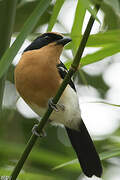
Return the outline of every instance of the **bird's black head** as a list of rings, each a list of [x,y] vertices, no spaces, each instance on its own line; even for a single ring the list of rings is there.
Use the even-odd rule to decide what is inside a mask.
[[[47,45],[53,42],[56,42],[56,46],[58,44],[64,45],[63,46],[72,40],[70,39],[72,38],[68,38],[67,36],[67,38],[62,36],[61,34],[55,33],[45,33],[35,39],[24,51],[24,52],[28,51],[42,48],[42,47]]]

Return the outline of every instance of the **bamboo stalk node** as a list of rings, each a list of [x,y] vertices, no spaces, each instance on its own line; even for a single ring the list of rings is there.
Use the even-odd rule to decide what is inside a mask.
[[[74,67],[76,66],[71,65],[70,69],[74,72],[78,71],[79,67],[80,66]]]

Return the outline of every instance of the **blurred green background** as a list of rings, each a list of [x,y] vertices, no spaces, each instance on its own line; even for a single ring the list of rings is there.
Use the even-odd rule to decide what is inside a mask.
[[[64,51],[61,57],[62,60],[66,65],[69,68],[79,44],[90,14],[92,14],[96,19],[92,32],[89,38],[85,52],[81,62],[81,69],[75,74],[74,78],[77,88],[83,119],[93,138],[97,150],[100,154],[104,170],[102,179],[107,180],[115,180],[119,179],[120,173],[120,137],[119,139],[120,131],[119,123],[120,117],[119,109],[120,107],[119,83],[120,35],[120,0],[104,0],[102,4],[101,9],[98,15],[99,22],[93,10],[94,2],[89,0],[41,0],[1,0],[0,3],[0,64],[0,106],[2,103],[2,109],[0,108],[0,176],[10,175],[25,147],[25,146],[31,135],[31,130],[34,124],[37,123],[37,117],[24,103],[19,97],[15,89],[14,82],[14,72],[15,66],[19,60],[23,50],[34,38],[47,31],[57,31],[72,37],[72,43],[65,47]],[[75,154],[70,144],[64,128],[51,126],[49,123],[46,128],[47,137],[43,138],[39,138],[29,157],[26,162],[22,171],[18,179],[23,180],[27,179],[64,180],[83,180],[88,179],[81,172],[81,170]],[[91,180],[97,180],[94,176]],[[12,64],[11,63],[14,57],[15,58]],[[22,50],[20,48],[23,43]],[[8,48],[11,43],[11,48]],[[63,167],[58,167],[60,165]]]

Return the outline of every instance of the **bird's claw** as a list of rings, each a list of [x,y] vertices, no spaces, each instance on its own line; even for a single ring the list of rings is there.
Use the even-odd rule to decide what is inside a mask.
[[[39,137],[46,137],[47,135],[45,131],[43,129],[41,133],[38,133],[37,130],[38,124],[35,124],[32,129],[32,133]]]
[[[52,98],[48,100],[48,106],[50,107],[57,112],[58,112],[58,110],[57,105],[53,103],[53,98]]]
[[[58,102],[58,104],[54,104],[53,102],[53,98],[51,98],[50,100],[49,98],[48,105],[48,106],[52,107],[51,108],[57,112],[60,110],[63,111],[65,110],[65,106],[63,104],[59,104]]]

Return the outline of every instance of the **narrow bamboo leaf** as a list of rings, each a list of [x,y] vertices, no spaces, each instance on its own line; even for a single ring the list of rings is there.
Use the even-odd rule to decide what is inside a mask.
[[[120,107],[120,105],[114,104],[108,102],[102,101],[91,101],[86,103],[100,103],[112,106],[119,107]]]
[[[119,43],[120,35],[120,31],[119,29],[117,30],[111,30],[103,33],[93,34],[95,35],[90,35],[89,40],[88,38],[87,46],[94,47],[102,47],[106,45],[115,43]]]
[[[81,37],[80,39],[82,32],[82,28],[85,14],[86,10],[86,8],[84,6],[82,1],[84,0],[79,0],[77,4],[75,15],[73,24],[71,33],[72,41],[72,49],[74,56],[80,43]]]
[[[52,29],[56,21],[61,8],[65,0],[56,0],[55,6],[54,6],[52,15],[51,16],[47,30],[48,31],[52,31]]]
[[[17,7],[18,9],[21,5],[22,7],[26,2],[26,0],[22,0],[18,2]]]
[[[20,2],[17,6],[16,13],[15,23],[14,30],[13,28],[14,33],[19,32],[22,28],[24,24],[25,21],[26,23],[26,21],[31,14],[38,5],[40,1],[39,0],[29,1],[24,0],[24,1],[21,2],[20,0]],[[49,20],[50,20],[51,12],[53,9],[53,4],[51,3],[48,8],[47,11],[44,12],[44,13],[38,21],[36,25],[32,31],[33,32],[41,26],[47,24],[48,24]]]
[[[101,153],[100,154],[100,159],[103,160],[109,159],[115,157],[120,156],[120,149],[113,149],[115,150],[108,151]],[[79,163],[78,160],[79,159],[74,159],[74,160],[61,164],[53,168],[53,170],[55,170],[65,167],[69,165],[73,165],[74,164]]]
[[[120,156],[120,149],[113,149],[115,150],[108,151],[101,153],[100,154],[100,159],[103,160],[109,159],[115,157]]]
[[[11,36],[13,29],[15,17],[16,8],[17,0],[14,0],[11,2],[9,0],[3,1],[0,3],[0,60],[1,58],[8,47],[9,47]],[[7,77],[3,76],[4,77],[0,78],[0,115],[2,110],[3,95],[4,91],[5,79]]]
[[[96,20],[100,23],[100,21],[97,16],[97,14],[96,16],[97,12],[96,9],[92,9],[91,4],[89,0],[82,0],[83,3],[85,7]]]
[[[25,23],[20,33],[17,37],[15,41],[11,47],[6,51],[2,58],[0,62],[0,78],[2,77],[5,72],[6,72],[10,65],[13,59],[17,53],[21,46],[24,41],[29,33],[30,33],[37,23],[42,14],[43,14],[48,7],[51,1],[52,0],[46,0],[48,1],[41,0],[40,2],[31,15]]]
[[[97,62],[105,58],[113,55],[119,52],[120,52],[120,43],[113,43],[115,44],[111,44],[101,49],[94,53],[87,55],[81,59],[81,67],[89,64]]]
[[[120,31],[119,29],[117,30],[112,30],[102,33],[104,32],[102,32],[95,34],[90,35],[86,46],[89,47],[106,47],[104,46],[109,45],[115,43],[119,43],[120,35]],[[80,36],[74,35],[76,36],[72,36],[72,40],[73,42],[76,41],[76,38],[79,42],[82,37],[83,36]],[[66,47],[65,45],[65,49],[71,49],[72,47],[71,43],[69,43]],[[68,34],[67,34],[68,36],[70,35]]]
[[[112,7],[112,8],[116,14],[119,14],[120,12],[120,7],[119,0],[114,1],[112,0],[104,0],[105,3]]]
[[[64,167],[69,165],[77,163],[78,161],[79,160],[75,159],[74,160],[64,163],[54,167],[52,170],[56,170]]]

